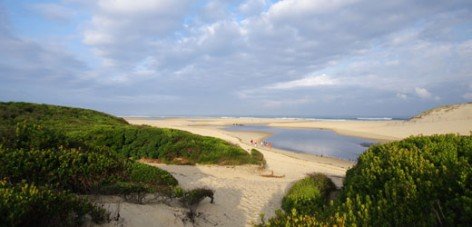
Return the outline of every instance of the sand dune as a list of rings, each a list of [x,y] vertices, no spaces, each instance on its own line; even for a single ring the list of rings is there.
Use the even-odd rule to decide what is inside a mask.
[[[356,136],[382,140],[393,140],[402,139],[412,135],[427,135],[451,133],[456,133],[464,135],[469,135],[472,130],[472,103],[465,103],[467,104],[452,105],[441,107],[426,111],[421,114],[406,121],[356,121],[334,122],[313,121],[295,122],[284,122],[270,123],[269,126],[280,127],[315,128],[331,129],[341,134],[351,135]]]
[[[339,188],[342,184],[342,180],[346,172],[354,163],[338,159],[299,154],[275,149],[260,149],[267,161],[267,169],[262,171],[273,173],[284,178],[269,178],[260,176],[263,172],[254,166],[239,166],[233,167],[211,166],[191,166],[157,165],[161,168],[165,169],[173,174],[184,188],[207,187],[215,189],[215,205],[204,200],[198,210],[202,214],[197,220],[198,226],[245,226],[257,222],[260,213],[264,213],[269,217],[273,215],[275,210],[280,208],[282,198],[286,191],[293,182],[304,177],[306,173],[317,172],[324,173],[331,177]],[[319,128],[330,129],[339,133],[380,140],[395,140],[418,134],[427,135],[445,133],[469,134],[472,129],[472,104],[463,104],[433,109],[407,121],[312,121],[289,119],[235,118],[223,119],[218,118],[210,119],[185,119],[181,118],[171,119],[152,120],[133,118],[126,119],[133,124],[144,124],[159,127],[179,129],[202,135],[217,137],[238,145],[248,151],[252,148],[249,143],[249,139],[262,139],[269,134],[258,132],[230,132],[222,130],[223,126],[234,124],[265,124],[276,127]],[[169,218],[161,216],[174,212],[171,208],[167,208],[167,212],[152,212],[153,207],[131,204],[127,204],[127,213],[122,214],[125,220],[141,219],[139,222],[128,221],[129,226],[139,226],[139,223],[153,223],[157,226],[169,224]],[[173,221],[176,227],[184,224]],[[150,215],[136,215],[142,211]],[[161,206],[153,209],[165,209]],[[158,220],[167,220],[162,223]]]

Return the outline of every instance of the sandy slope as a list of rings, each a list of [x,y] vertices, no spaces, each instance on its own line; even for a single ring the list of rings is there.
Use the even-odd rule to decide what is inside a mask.
[[[285,176],[281,178],[270,178],[261,176],[261,171],[254,166],[223,167],[219,166],[191,166],[157,165],[173,174],[184,188],[207,187],[215,189],[215,205],[204,200],[198,210],[202,214],[197,220],[197,226],[241,226],[250,225],[258,220],[259,213],[263,212],[268,216],[272,216],[276,209],[280,208],[281,200],[289,186],[295,181],[312,172],[322,172],[331,177],[339,187],[347,169],[351,167],[353,163],[337,159],[298,154],[279,150],[261,149],[268,165],[264,173],[273,172],[277,176]],[[222,130],[222,126],[234,124],[267,124],[271,126],[281,127],[322,128],[335,130],[339,133],[383,140],[394,140],[417,134],[455,133],[468,134],[472,129],[472,104],[456,105],[433,110],[409,121],[345,121],[341,122],[329,121],[307,121],[280,119],[239,118],[235,119],[171,119],[151,120],[131,118],[127,119],[132,124],[144,124],[153,126],[179,129],[202,135],[218,137],[236,144],[249,151],[251,147],[248,142],[252,139],[261,139],[269,135],[259,132],[229,132]],[[141,226],[153,223],[152,226],[166,226],[170,224],[174,226],[183,226],[182,222],[175,221],[175,217],[179,214],[174,208],[156,205],[141,205],[127,204],[121,214],[127,226]]]
[[[327,122],[323,121],[285,122],[270,123],[269,126],[280,127],[320,128],[331,129],[342,134],[357,136],[382,140],[391,140],[402,139],[412,135],[420,135],[418,134],[428,135],[450,133],[458,133],[464,135],[469,135],[472,131],[472,103],[453,105],[436,108],[425,112],[407,121],[377,121],[369,122],[361,121]]]

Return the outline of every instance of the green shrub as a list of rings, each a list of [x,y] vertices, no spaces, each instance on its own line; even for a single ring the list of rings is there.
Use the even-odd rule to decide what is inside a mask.
[[[103,147],[108,148],[128,157],[140,158],[145,157],[158,159],[164,163],[177,164],[193,164],[197,163],[204,164],[236,165],[245,164],[260,164],[263,160],[263,158],[252,156],[242,149],[223,140],[211,137],[205,137],[178,130],[170,129],[163,129],[145,126],[97,126],[84,131],[71,133],[71,136],[77,140],[82,141],[90,147]]]
[[[0,178],[8,178],[11,182],[16,183],[26,180],[27,182],[39,185],[53,185],[60,188],[82,193],[89,192],[92,187],[108,182],[120,177],[126,172],[127,160],[110,154],[107,155],[93,152],[80,152],[76,150],[58,149],[60,150],[24,150],[8,149],[0,146]]]
[[[337,210],[346,218],[346,223],[362,225],[379,225],[383,223],[389,223],[396,225],[470,225],[472,221],[472,136],[442,135],[425,137],[411,137],[401,141],[374,146],[361,155],[356,166],[347,172],[344,189],[341,194],[341,204]]]
[[[178,185],[178,181],[168,172],[155,167],[140,163],[135,162],[130,165],[128,172],[129,174],[129,180],[133,182],[139,182],[147,184],[151,186],[174,186]]]
[[[267,164],[262,153],[256,149],[251,149],[251,153],[252,159],[259,163],[261,167],[265,168]]]
[[[285,196],[282,200],[282,208],[285,212],[290,213],[294,209],[301,214],[313,214],[321,212],[323,210],[323,206],[325,205],[329,198],[329,194],[336,189],[335,185],[329,178],[322,174],[310,174],[309,176],[303,179],[298,181],[293,185]]]
[[[313,215],[302,214],[298,213],[296,209],[292,209],[291,211],[284,212],[281,210],[276,210],[274,217],[266,221],[264,218],[264,215],[261,215],[261,223],[254,226],[261,227],[267,226],[276,227],[288,227],[292,226],[303,227],[314,227],[337,226],[344,226],[343,220],[339,219],[331,222],[326,222],[320,219]]]
[[[201,136],[179,130],[130,125],[123,119],[95,111],[74,108],[24,103],[0,103],[0,142],[10,148],[41,149],[63,147],[87,150],[111,150],[125,157],[143,158],[157,158],[165,163],[180,164],[218,164],[223,165],[262,164],[263,159],[255,158],[239,147],[217,138]]]
[[[184,193],[181,199],[180,199],[183,204],[188,207],[194,206],[199,204],[204,198],[208,197],[211,199],[211,203],[213,203],[214,199],[214,191],[210,189],[204,188],[197,188],[188,191]]]
[[[262,225],[279,226],[307,226],[300,223],[300,219],[312,226],[330,226],[335,225],[346,226],[470,226],[472,222],[472,136],[446,135],[436,135],[434,136],[421,136],[411,137],[401,141],[380,145],[373,146],[360,156],[357,165],[349,170],[346,175],[344,186],[336,200],[324,205],[323,211],[309,216],[296,211],[311,209],[315,203],[294,207],[295,212],[290,212],[286,206],[286,213],[280,212],[273,218]],[[318,195],[314,192],[301,190],[302,194]]]
[[[0,226],[76,226],[81,224],[85,215],[88,214],[92,216],[92,220],[97,223],[102,223],[108,221],[109,215],[104,209],[96,206],[84,199],[82,199],[73,194],[54,190],[48,187],[38,187],[32,184],[22,183],[14,186],[3,180],[0,184]]]

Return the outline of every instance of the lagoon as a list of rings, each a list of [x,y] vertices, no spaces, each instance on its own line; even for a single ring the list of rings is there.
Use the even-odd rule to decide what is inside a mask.
[[[333,131],[320,129],[303,129],[281,128],[270,127],[261,125],[245,125],[241,126],[232,126],[225,128],[225,130],[232,131],[259,131],[273,134],[265,139],[268,142],[272,143],[274,148],[277,148],[291,151],[338,158],[342,159],[355,161],[368,147],[370,145],[375,143],[375,141],[356,137],[340,135]]]

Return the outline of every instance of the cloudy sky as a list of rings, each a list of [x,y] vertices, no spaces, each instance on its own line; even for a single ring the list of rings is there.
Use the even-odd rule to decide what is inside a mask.
[[[234,115],[323,116],[409,116],[425,109],[440,105],[472,101],[472,0],[422,0],[369,1],[361,0],[253,0],[243,1],[221,0],[83,0],[35,1],[0,0],[0,101],[25,101],[84,107],[121,115]]]

